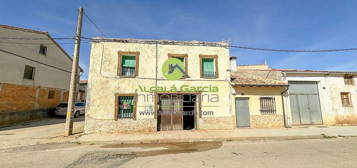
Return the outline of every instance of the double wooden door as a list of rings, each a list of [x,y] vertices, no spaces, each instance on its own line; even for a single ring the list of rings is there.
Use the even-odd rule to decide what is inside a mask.
[[[175,130],[182,130],[183,128],[183,101],[182,96],[178,95],[160,95],[159,101],[158,122],[158,126],[160,131]]]

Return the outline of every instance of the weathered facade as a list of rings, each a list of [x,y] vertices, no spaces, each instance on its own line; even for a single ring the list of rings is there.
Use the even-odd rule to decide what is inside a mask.
[[[281,70],[283,75],[283,80],[289,83],[290,87],[287,95],[285,98],[286,110],[287,114],[286,118],[288,126],[317,124],[330,125],[357,125],[357,89],[356,82],[357,72],[345,72],[323,71],[284,70]]]
[[[88,83],[85,128],[85,133],[98,132],[122,132],[176,130],[189,129],[233,129],[235,125],[235,119],[232,107],[232,89],[230,83],[230,66],[228,44],[223,42],[212,43],[208,42],[186,41],[146,40],[123,39],[98,39],[93,42],[91,51],[90,68]],[[182,61],[183,69],[189,76],[174,80],[168,80],[163,72],[165,61],[169,58],[176,58]],[[183,114],[179,111],[195,111],[193,115]],[[169,110],[178,111],[177,115],[172,113],[166,114]],[[171,100],[165,99],[167,95],[171,96]],[[197,100],[192,101],[192,97]]]
[[[231,74],[233,79],[232,84],[235,90],[234,96],[235,100],[235,110],[237,125],[238,128],[242,127],[259,128],[279,128],[284,127],[284,119],[283,96],[288,87],[287,83],[283,82],[279,80],[279,73],[268,71],[264,71],[271,69],[266,65],[254,65],[250,66],[238,66],[238,71]]]
[[[0,25],[0,55],[0,125],[5,125],[17,122],[22,121],[40,118],[48,115],[47,111],[63,101],[67,101],[72,61],[71,57],[51,38],[47,32],[43,32],[3,25]]]

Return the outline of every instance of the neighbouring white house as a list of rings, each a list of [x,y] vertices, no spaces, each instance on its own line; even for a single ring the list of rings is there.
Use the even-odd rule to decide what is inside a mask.
[[[282,74],[282,80],[289,83],[289,88],[287,93],[284,98],[284,102],[286,110],[285,114],[286,124],[289,126],[318,124],[325,125],[357,125],[357,88],[356,84],[357,80],[357,72],[320,71],[302,70],[281,70]]]
[[[72,59],[56,41],[46,32],[10,26],[4,25],[0,25],[0,112],[0,125],[6,125],[17,122],[41,118],[48,115],[48,110],[54,108],[60,103],[67,100],[70,81],[72,63]]]

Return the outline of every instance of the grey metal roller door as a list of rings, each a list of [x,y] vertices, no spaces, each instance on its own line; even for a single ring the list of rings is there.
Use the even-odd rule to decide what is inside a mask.
[[[321,112],[319,95],[317,82],[289,82],[289,92],[290,102],[292,117],[293,125],[318,124],[322,124],[322,119]]]

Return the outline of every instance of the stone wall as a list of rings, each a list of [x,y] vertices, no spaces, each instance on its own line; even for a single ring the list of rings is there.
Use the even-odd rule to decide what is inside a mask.
[[[284,119],[283,115],[252,115],[251,114],[250,119],[251,128],[283,128],[284,126]]]
[[[0,125],[6,125],[14,123],[23,121],[36,119],[48,116],[49,110],[55,108],[59,103],[68,99],[68,92],[60,89],[44,88],[19,85],[3,83],[0,83]],[[55,95],[54,98],[50,99],[48,97],[49,90],[55,91]]]
[[[235,118],[233,117],[207,117],[205,118],[199,118],[197,124],[198,130],[219,130],[234,129],[235,127]]]
[[[89,134],[90,133],[123,133],[144,132],[155,132],[157,129],[157,123],[156,119],[139,119],[141,120],[123,119],[114,120],[106,119],[96,119],[86,115],[85,122],[85,133]]]

